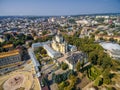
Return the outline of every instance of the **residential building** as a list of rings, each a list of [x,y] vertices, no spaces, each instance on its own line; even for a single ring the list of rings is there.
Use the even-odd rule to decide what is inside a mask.
[[[0,53],[0,66],[9,65],[10,64],[14,64],[21,61],[22,59],[21,60],[21,55],[20,50],[16,49],[18,50],[14,50],[6,52]]]
[[[85,53],[78,51],[77,52],[71,53],[65,60],[65,62],[69,65],[69,69],[71,69],[75,70],[75,69],[77,62],[81,61],[79,62],[83,63],[82,62],[86,63],[87,61],[86,57],[87,57]]]
[[[8,45],[3,45],[5,46],[1,47],[7,50],[12,50],[13,48],[13,44],[6,44]]]
[[[113,39],[118,41],[119,43],[120,39],[120,36],[114,36],[102,35],[95,35],[95,39],[96,41],[102,39],[100,38],[108,40],[112,38]]]
[[[68,49],[70,52],[74,52],[77,51],[77,47],[73,45],[68,45]]]

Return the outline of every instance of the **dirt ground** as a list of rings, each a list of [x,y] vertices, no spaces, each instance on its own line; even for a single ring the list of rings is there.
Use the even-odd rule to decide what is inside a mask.
[[[33,88],[33,90],[40,90],[40,85],[37,77],[35,77],[35,70],[32,62],[28,63],[27,62],[24,66],[24,68],[19,69],[15,71],[13,71],[4,75],[0,76],[0,85],[3,85],[1,87],[5,89],[3,90],[16,90],[17,88],[24,87],[25,89],[26,90],[30,90],[30,88]]]

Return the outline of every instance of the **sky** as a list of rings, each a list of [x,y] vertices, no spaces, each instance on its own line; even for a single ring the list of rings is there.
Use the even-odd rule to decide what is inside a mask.
[[[120,13],[120,0],[0,0],[0,16],[9,15],[36,15],[40,16],[47,15],[45,16],[50,15],[72,15],[87,14],[104,13]]]

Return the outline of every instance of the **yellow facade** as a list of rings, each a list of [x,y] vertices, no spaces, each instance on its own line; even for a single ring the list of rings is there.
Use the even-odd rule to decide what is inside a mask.
[[[3,48],[9,48],[13,47],[13,44],[6,44],[8,45],[4,45]]]
[[[95,40],[99,40],[101,38],[108,40],[111,38],[113,38],[113,39],[118,41],[119,42],[120,40],[120,36],[113,36],[101,35],[95,35]]]
[[[51,45],[53,49],[64,54],[65,53],[67,52],[67,44],[64,40],[63,42],[63,37],[58,35],[53,39],[53,41]]]
[[[6,52],[0,53],[0,58],[2,58],[12,56],[20,54],[20,50],[16,49],[18,50],[14,50]]]
[[[6,40],[1,38],[0,37],[0,42],[4,42]]]
[[[53,49],[62,53],[66,53],[66,44],[54,43],[52,43],[52,47]]]

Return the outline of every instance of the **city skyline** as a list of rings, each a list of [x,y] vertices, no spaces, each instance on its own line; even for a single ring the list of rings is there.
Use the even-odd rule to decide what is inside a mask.
[[[56,0],[18,0],[20,1],[16,0],[1,0],[0,3],[0,16],[17,15],[38,15],[42,16],[47,15],[45,16],[50,15],[71,15],[88,14],[105,13],[120,13],[120,1],[118,0],[90,0],[92,1],[88,0],[59,0],[60,1]]]

